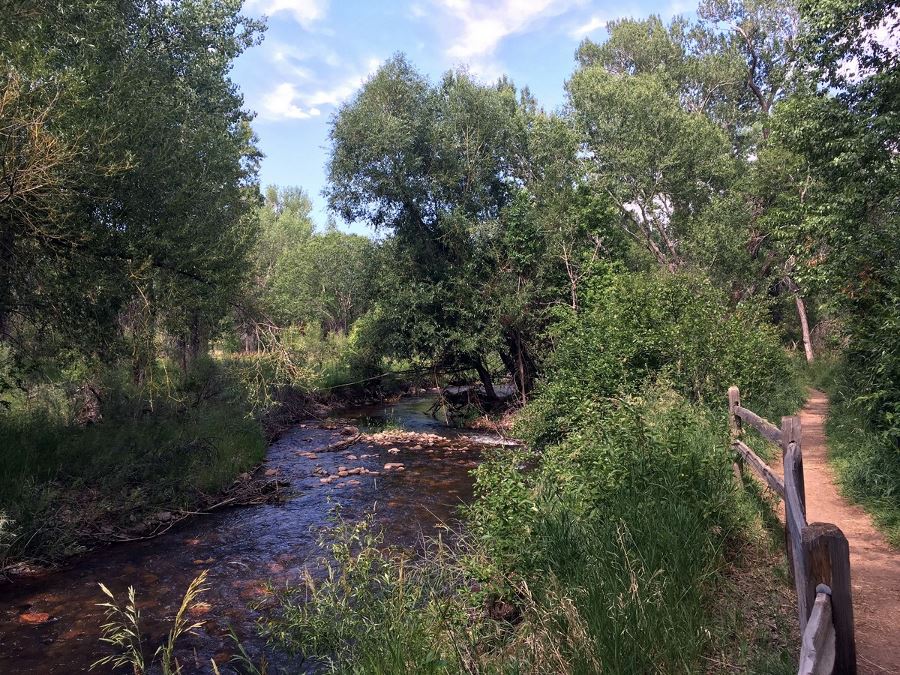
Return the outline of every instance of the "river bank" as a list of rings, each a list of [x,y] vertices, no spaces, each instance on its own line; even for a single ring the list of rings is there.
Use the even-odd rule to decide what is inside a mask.
[[[259,655],[263,646],[255,631],[255,622],[269,595],[269,583],[276,587],[300,580],[306,563],[318,554],[317,535],[328,526],[335,506],[349,519],[358,519],[373,511],[388,544],[413,547],[439,523],[454,521],[457,506],[472,499],[472,480],[468,472],[478,463],[485,438],[444,427],[425,412],[433,399],[412,398],[386,405],[341,410],[335,417],[298,424],[269,447],[261,474],[279,485],[279,501],[197,516],[175,524],[159,538],[121,544],[81,558],[69,569],[17,581],[1,588],[3,624],[0,634],[0,669],[24,673],[79,673],[106,652],[98,639],[103,613],[95,604],[104,600],[96,583],[102,582],[118,595],[134,584],[149,644],[159,641],[168,629],[166,618],[173,614],[187,585],[202,569],[208,569],[211,590],[203,599],[204,628],[178,646],[185,672],[209,672],[209,657],[225,662],[235,648],[227,632],[233,627],[250,653]],[[344,435],[344,426],[354,422],[366,433]],[[379,418],[393,420],[391,429],[379,431]]]
[[[9,416],[0,428],[0,439],[8,450],[0,457],[0,506],[5,505],[6,520],[0,518],[0,582],[64,567],[86,554],[113,544],[154,538],[186,519],[228,507],[280,501],[286,486],[263,466],[265,448],[303,420],[324,421],[333,411],[381,405],[409,394],[399,390],[387,396],[385,392],[358,389],[318,394],[290,386],[272,387],[270,402],[254,411],[247,403],[245,388],[235,385],[236,379],[216,369],[195,389],[154,402],[119,391],[103,392],[105,415],[95,410],[95,418],[80,424],[67,423],[42,412]]]

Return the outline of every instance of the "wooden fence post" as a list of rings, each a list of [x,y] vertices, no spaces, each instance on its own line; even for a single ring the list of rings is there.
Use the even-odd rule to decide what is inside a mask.
[[[820,584],[827,584],[831,589],[832,618],[835,630],[835,675],[855,675],[857,671],[848,541],[840,529],[834,524],[814,523],[803,529],[802,541],[806,571],[806,586],[805,591],[808,607],[812,608],[816,595],[816,587]]]
[[[729,427],[732,440],[739,440],[741,431],[741,420],[734,412],[735,407],[740,406],[740,394],[738,386],[731,386],[728,390],[729,414]]]
[[[734,412],[735,407],[740,406],[740,394],[738,386],[730,386],[728,392],[729,418],[730,441],[733,443],[741,438],[742,426],[741,420]],[[736,453],[736,457],[732,467],[739,487],[743,485],[743,458],[740,453]]]
[[[804,519],[806,516],[806,509],[805,486],[803,470],[801,441],[802,433],[800,418],[795,416],[782,416],[781,427],[782,441],[781,446],[783,459],[789,448],[793,446],[796,452],[796,461],[794,467],[795,472],[794,477],[803,513]]]
[[[806,594],[807,574],[802,535],[807,526],[799,496],[800,492],[796,480],[797,472],[796,467],[799,462],[798,448],[792,444],[784,456],[784,497],[785,519],[785,543],[790,573],[797,595],[798,616],[801,633],[805,631],[811,607]]]
[[[803,521],[805,522],[805,487],[803,473],[801,438],[801,427],[799,418],[794,416],[784,416],[781,421],[781,441],[783,476],[786,494],[784,502],[785,510],[785,546],[790,576],[797,584],[797,575],[803,572],[796,569],[795,558],[800,552],[794,550],[795,542],[799,542],[802,532],[792,532],[792,523],[796,523],[796,519],[791,517],[791,511],[787,494],[789,484],[793,486],[798,497]],[[793,450],[794,461],[790,463],[787,459],[789,450]],[[801,626],[805,626],[806,616],[800,616]]]

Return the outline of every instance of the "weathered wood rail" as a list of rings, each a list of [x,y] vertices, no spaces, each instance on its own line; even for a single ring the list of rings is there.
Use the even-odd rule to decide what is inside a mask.
[[[800,418],[792,416],[782,417],[780,428],[741,405],[739,388],[731,387],[728,392],[729,406],[729,423],[733,449],[736,454],[734,470],[741,485],[745,464],[782,499],[785,507],[785,541],[787,558],[797,595],[797,606],[802,638],[798,675],[855,675],[857,670],[850,574],[849,547],[846,537],[836,525],[825,523],[807,523],[805,489],[802,458]],[[740,438],[748,426],[782,449],[783,480]]]

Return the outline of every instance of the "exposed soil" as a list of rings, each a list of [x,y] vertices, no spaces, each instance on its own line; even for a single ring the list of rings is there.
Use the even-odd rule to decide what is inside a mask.
[[[808,521],[833,523],[839,526],[849,541],[859,674],[900,673],[900,554],[893,550],[884,537],[873,525],[870,517],[860,506],[849,504],[839,493],[832,468],[828,463],[824,424],[828,410],[828,399],[822,391],[810,390],[809,399],[801,414],[803,462]]]

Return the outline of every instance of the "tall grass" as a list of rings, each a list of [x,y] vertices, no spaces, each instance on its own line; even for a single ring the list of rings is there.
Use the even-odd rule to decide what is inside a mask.
[[[138,605],[133,587],[128,588],[126,601],[121,604],[105,585],[99,583],[102,593],[108,597],[108,601],[98,605],[105,610],[106,621],[101,627],[101,641],[111,646],[114,652],[97,660],[90,668],[108,664],[116,669],[129,668],[136,675],[142,675],[148,671],[150,666],[158,666],[163,675],[177,675],[183,671],[175,655],[175,648],[182,637],[199,629],[204,622],[193,622],[187,617],[201,595],[210,588],[206,585],[207,573],[204,569],[190,584],[174,617],[172,627],[163,643],[159,645],[148,663],[145,654],[145,649]]]
[[[84,427],[46,409],[13,409],[0,415],[0,512],[7,521],[0,539],[0,561],[26,559],[50,562],[81,550],[83,543],[78,530],[128,527],[159,511],[190,508],[229,485],[237,475],[262,461],[265,447],[259,423],[252,418],[238,396],[207,380],[202,384],[183,386],[169,396],[154,398],[152,405],[144,393],[111,387],[105,391],[103,418]]]
[[[305,584],[281,594],[281,611],[265,625],[271,642],[339,672],[410,673],[423,672],[621,673],[696,672],[701,654],[710,647],[715,629],[708,602],[723,568],[725,543],[739,534],[745,515],[732,485],[724,436],[715,418],[699,411],[675,393],[654,389],[641,398],[632,397],[589,433],[534,456],[522,451],[499,451],[478,470],[478,499],[468,513],[465,528],[448,543],[439,538],[429,543],[422,558],[382,552],[381,541],[363,524],[339,526],[325,545],[324,580],[309,575]]]
[[[862,414],[843,398],[837,396],[832,402],[826,426],[826,432],[830,459],[835,467],[842,492],[851,500],[864,506],[871,514],[875,523],[884,533],[891,545],[900,550],[900,449],[895,439],[871,429]]]
[[[734,383],[764,413],[793,411],[801,396],[776,335],[752,306],[732,310],[720,292],[694,275],[619,274],[612,270],[587,283],[584,308],[555,327],[556,349],[547,362],[547,375],[516,426],[531,448],[497,451],[476,470],[476,501],[466,510],[464,530],[451,545],[432,543],[424,560],[413,562],[379,553],[378,543],[344,536],[339,566],[330,568],[324,585],[312,582],[282,597],[282,611],[266,627],[273,642],[344,672],[597,673],[686,673],[704,670],[702,656],[717,643],[712,600],[726,567],[726,548],[744,541],[750,510],[734,485],[728,447],[725,392]]]

